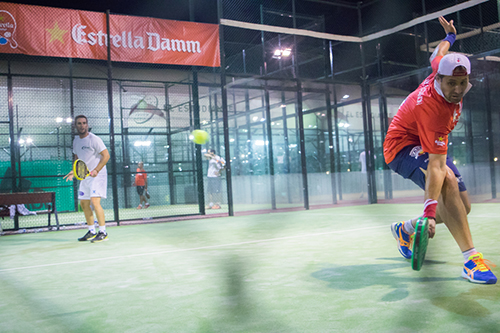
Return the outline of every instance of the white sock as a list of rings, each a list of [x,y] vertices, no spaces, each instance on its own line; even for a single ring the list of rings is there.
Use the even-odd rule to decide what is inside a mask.
[[[415,228],[412,223],[414,219],[410,219],[410,220],[404,222],[404,230],[410,235],[411,235],[415,232]]]
[[[90,232],[94,234],[96,233],[95,226],[93,225],[89,226],[88,227]]]
[[[475,254],[479,252],[475,249],[475,247],[472,248],[466,251],[462,252],[463,256],[465,261],[468,261],[470,256]]]
[[[213,202],[210,202],[209,205],[209,207],[212,207],[214,205]]]
[[[106,226],[99,226],[99,231],[105,234],[106,234]]]

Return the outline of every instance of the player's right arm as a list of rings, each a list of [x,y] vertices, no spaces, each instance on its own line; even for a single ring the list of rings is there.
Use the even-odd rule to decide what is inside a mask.
[[[446,161],[446,154],[429,154],[429,161],[427,169],[427,173],[425,189],[425,200],[433,200],[437,201],[441,192],[446,174],[447,170]],[[433,239],[435,232],[435,223],[436,225],[435,219],[429,219],[429,237]]]
[[[63,177],[66,181],[72,181],[74,176],[73,170],[71,170],[68,174]],[[75,153],[74,157],[75,155],[75,160],[79,159],[78,158],[78,157]]]
[[[441,41],[439,45],[437,46],[430,59],[431,64],[432,60],[437,57],[441,57],[447,54],[451,45],[450,41],[446,40],[446,37],[445,40]],[[439,21],[443,28],[448,38],[448,34],[454,34],[456,37],[456,30],[453,24],[453,20],[447,21],[442,15],[440,18],[439,16]],[[453,37],[454,41],[455,37]]]

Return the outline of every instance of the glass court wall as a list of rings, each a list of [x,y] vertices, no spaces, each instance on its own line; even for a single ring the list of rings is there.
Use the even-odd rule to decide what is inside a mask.
[[[0,161],[3,194],[13,191],[55,191],[62,224],[82,223],[83,215],[79,212],[76,182],[64,182],[61,177],[70,170],[72,161],[72,142],[75,132],[71,122],[77,114],[87,115],[92,132],[101,137],[116,159],[108,163],[108,197],[103,203],[108,221],[146,220],[187,215],[228,214],[250,212],[265,212],[275,209],[306,209],[328,205],[386,202],[421,202],[423,193],[417,186],[390,171],[384,161],[382,145],[387,127],[402,102],[430,72],[427,61],[428,51],[423,41],[424,23],[393,35],[364,43],[360,53],[360,43],[340,42],[224,26],[226,56],[220,69],[119,63],[113,62],[111,78],[107,74],[107,63],[97,61],[0,55],[0,105],[2,109],[0,139],[3,144]],[[472,89],[464,99],[464,107],[460,121],[450,138],[449,152],[462,174],[474,202],[495,200],[500,177],[498,169],[499,143],[499,112],[496,92],[500,85],[498,58],[500,41],[487,27],[499,21],[482,11],[482,26],[478,18],[485,4],[458,12],[471,24],[459,28],[465,33],[479,29],[479,33],[456,44],[454,49],[472,54]],[[206,210],[208,161],[202,156],[210,147],[229,163],[222,175],[221,210]],[[266,6],[254,8],[259,18],[254,22],[323,31],[328,27],[326,23],[306,11],[296,14],[296,23],[291,19],[278,20],[270,1]],[[139,200],[134,184],[137,164],[143,161],[148,177],[151,207],[147,210],[136,210]],[[206,145],[194,145],[188,137],[194,128],[206,130],[211,138]],[[383,53],[394,41],[398,39],[405,57],[396,62],[393,53]],[[430,21],[427,25],[428,41],[440,41],[442,30]],[[229,3],[224,1],[222,18],[245,20],[229,10]],[[16,229],[13,221],[3,221],[3,229]],[[294,14],[291,1],[281,12]],[[290,55],[275,55],[275,51],[290,49]],[[241,42],[244,36],[250,36],[254,43]],[[111,95],[106,84],[109,78],[112,83]],[[38,227],[34,221],[26,227]],[[34,211],[43,207],[28,206]],[[457,19],[457,12],[449,15]]]

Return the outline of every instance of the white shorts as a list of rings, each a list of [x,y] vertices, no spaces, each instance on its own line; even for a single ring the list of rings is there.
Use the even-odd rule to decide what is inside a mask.
[[[95,197],[106,198],[107,194],[107,173],[102,174],[98,174],[97,177],[93,177],[89,176],[80,182],[78,196],[78,200],[90,200],[91,197]]]

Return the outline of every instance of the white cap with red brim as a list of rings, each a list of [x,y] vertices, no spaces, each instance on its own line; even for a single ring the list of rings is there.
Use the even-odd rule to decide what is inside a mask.
[[[465,76],[471,74],[471,65],[469,59],[465,55],[457,53],[449,53],[444,56],[439,63],[439,65],[437,73],[442,75],[449,76]]]

